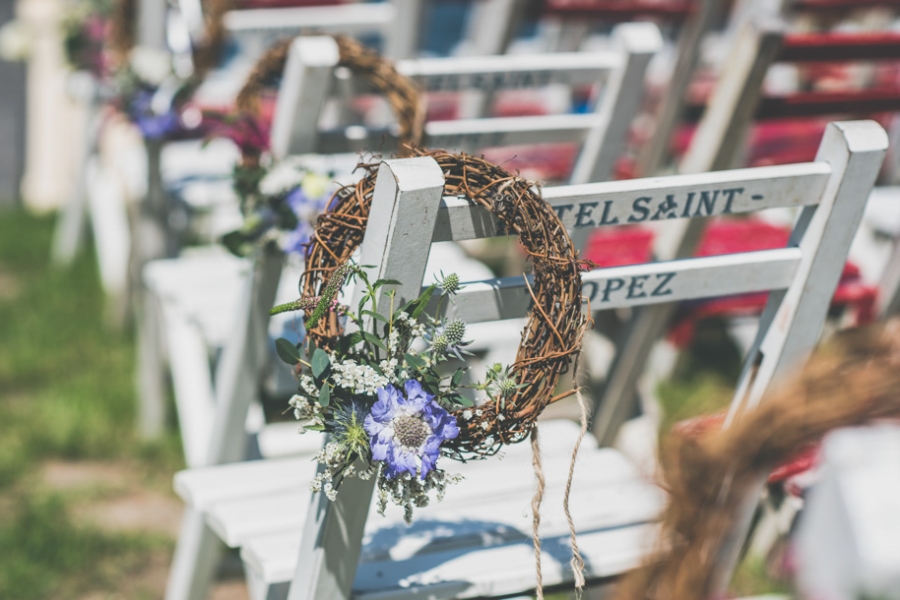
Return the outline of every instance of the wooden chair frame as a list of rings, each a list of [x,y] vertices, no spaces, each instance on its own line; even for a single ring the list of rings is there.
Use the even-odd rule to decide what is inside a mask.
[[[830,124],[814,163],[545,189],[544,194],[569,230],[647,220],[699,218],[790,206],[803,207],[787,248],[731,255],[687,259],[597,270],[584,274],[585,296],[591,299],[592,308],[636,307],[715,296],[773,290],[735,394],[729,419],[733,420],[755,407],[769,386],[806,357],[817,341],[855,230],[887,147],[887,136],[877,123],[862,121]],[[443,182],[440,170],[430,158],[385,161],[380,168],[369,226],[361,251],[363,256],[381,257],[374,276],[403,280],[400,296],[413,297],[418,293],[430,242],[420,236],[403,235],[405,231],[421,231],[423,222],[434,229],[432,241],[475,239],[499,233],[492,216],[460,199],[442,198]],[[302,535],[296,572],[288,599],[350,598],[374,482],[354,480],[345,483],[335,503],[314,493]],[[472,323],[521,316],[529,307],[529,295],[521,277],[470,283],[444,312]],[[735,535],[735,543],[721,560],[720,578],[724,587],[734,566],[742,535]],[[196,492],[190,471],[176,476],[177,487],[185,497]],[[740,524],[745,532],[760,488],[748,494],[748,510]],[[197,477],[212,477],[216,470],[199,470]],[[266,462],[241,468],[272,469]],[[213,503],[208,497],[202,510],[208,513]]]
[[[646,65],[663,44],[658,30],[653,24],[627,24],[619,27],[614,34],[621,50],[608,53],[481,57],[403,61],[397,62],[397,70],[413,79],[427,91],[452,91],[475,90],[485,93],[503,89],[534,87],[556,83],[571,85],[595,83],[606,74],[607,80],[602,99],[598,101],[593,114],[456,120],[429,122],[425,127],[424,146],[473,151],[489,146],[581,141],[583,148],[571,177],[573,184],[608,179],[624,144],[628,129],[640,103]],[[354,128],[352,141],[345,131],[320,132],[318,117],[332,89],[347,86],[348,82],[336,82],[339,53],[333,39],[323,37],[297,39],[292,44],[277,102],[271,137],[272,152],[277,158],[316,150],[332,153],[379,147],[385,132],[370,132],[364,137]],[[348,84],[365,91],[357,81]]]

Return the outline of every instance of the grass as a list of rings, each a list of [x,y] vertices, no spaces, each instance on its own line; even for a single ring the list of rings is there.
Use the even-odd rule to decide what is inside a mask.
[[[110,533],[81,523],[73,515],[73,507],[84,500],[84,492],[48,490],[36,475],[47,460],[126,460],[137,466],[150,485],[168,489],[170,474],[182,466],[176,433],[157,443],[143,443],[135,437],[134,342],[130,333],[109,331],[103,320],[104,300],[92,255],[85,251],[69,269],[53,269],[48,260],[54,220],[17,211],[0,212],[0,465],[0,598],[23,599],[76,598],[91,590],[115,588],[141,570],[148,554],[168,553],[172,542],[155,535]],[[666,429],[674,422],[726,406],[740,367],[736,351],[723,351],[722,328],[714,323],[701,327],[690,352],[683,357],[675,378],[660,387]],[[782,584],[770,578],[761,564],[744,564],[732,586],[743,595],[783,590]],[[127,597],[145,598],[139,590]],[[569,598],[571,594],[557,594],[552,598]]]
[[[103,296],[92,255],[84,251],[70,268],[54,269],[48,260],[54,220],[17,211],[0,212],[0,424],[0,556],[0,598],[32,599],[72,597],[74,591],[93,587],[134,566],[146,552],[169,543],[150,534],[113,534],[80,524],[71,517],[72,494],[49,492],[36,475],[46,460],[130,460],[151,478],[166,479],[180,466],[180,452],[175,434],[154,444],[143,443],[135,437],[134,344],[131,334],[111,331],[103,324]]]

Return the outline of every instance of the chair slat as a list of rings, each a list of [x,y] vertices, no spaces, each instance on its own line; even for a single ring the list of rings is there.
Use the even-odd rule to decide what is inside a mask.
[[[361,563],[358,571],[353,598],[371,600],[397,599],[495,597],[522,591],[523,583],[534,579],[533,549],[530,539],[511,544],[473,551],[461,556],[459,552],[435,554],[389,562]],[[586,573],[591,579],[616,575],[635,567],[653,549],[655,526],[651,524],[637,524],[583,533],[578,538],[579,548],[587,562]],[[250,572],[270,585],[270,590],[278,590],[272,583],[285,582],[292,572],[298,550],[296,539],[286,533],[252,540],[242,548],[241,556]],[[572,573],[566,564],[570,553],[568,535],[541,539],[545,557],[542,576],[545,586],[555,586],[572,580]],[[392,578],[382,575],[390,565]],[[420,583],[427,577],[429,581],[427,585]],[[414,575],[409,579],[400,573]]]
[[[577,229],[609,225],[624,225],[679,218],[742,213],[774,208],[807,206],[818,204],[831,170],[827,163],[819,162],[656,178],[543,188],[543,198],[551,204],[570,233]],[[465,200],[446,197],[443,201],[438,217],[433,241],[458,241],[502,235],[493,218],[485,209],[473,206]]]
[[[512,526],[520,522],[530,499],[534,484],[531,456],[525,453],[502,460],[504,477],[498,479],[496,466],[472,463],[450,467],[451,472],[458,472],[466,478],[463,482],[450,487],[444,500],[417,511],[417,520],[433,520],[437,514],[444,519],[466,518],[484,520],[490,518],[491,511],[502,512],[502,504],[522,509],[522,515],[514,514],[506,524]],[[586,530],[654,518],[660,497],[641,494],[648,485],[622,456],[614,451],[585,448],[579,457],[578,470],[581,474],[574,489],[581,497],[572,504],[586,505],[584,495],[593,495],[597,505],[607,506],[606,510],[583,516],[578,525]],[[248,497],[214,504],[207,514],[207,523],[229,547],[240,547],[254,537],[293,530],[299,538],[305,522],[304,507],[308,506],[310,495],[308,485],[315,473],[315,465],[306,465],[304,483],[287,492]],[[543,452],[548,493],[547,504],[561,504],[570,460],[571,446]],[[402,522],[402,510],[390,508],[386,519],[372,516],[365,526],[369,534],[386,526],[399,526]],[[548,533],[565,531],[567,525],[563,516],[555,511],[542,522]],[[609,499],[630,494],[635,500],[638,514],[623,510]],[[365,551],[372,556],[386,553],[386,548],[374,546],[369,542]],[[605,496],[608,501],[601,504],[599,496]]]
[[[592,310],[619,308],[675,302],[701,298],[783,289],[788,286],[801,259],[801,252],[796,247],[773,250],[608,268],[585,273],[582,277],[584,296],[590,300]],[[470,323],[519,317],[531,307],[531,299],[524,277],[510,277],[466,284],[452,302],[441,306],[441,313],[447,317],[460,318]],[[438,309],[436,298],[431,309]]]
[[[885,60],[900,59],[900,33],[868,31],[860,33],[841,32],[792,34],[786,35],[778,61],[812,62],[852,61],[859,60]]]
[[[550,84],[577,85],[594,85],[606,73],[621,66],[623,58],[620,52],[589,52],[534,55],[511,55],[488,57],[445,59],[421,59],[413,61],[399,61],[396,68],[399,72],[413,79],[427,91],[456,91],[474,89],[484,92],[545,86]]]
[[[224,15],[223,22],[226,29],[233,33],[264,33],[271,36],[281,31],[289,30],[294,33],[304,30],[330,31],[348,33],[366,32],[390,25],[396,18],[396,8],[390,3],[369,4],[360,3],[338,6],[312,6],[308,7],[252,9],[231,11]]]

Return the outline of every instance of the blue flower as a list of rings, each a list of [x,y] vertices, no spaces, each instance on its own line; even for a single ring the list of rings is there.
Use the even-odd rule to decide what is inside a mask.
[[[384,461],[386,478],[395,478],[405,472],[415,476],[418,469],[422,479],[434,468],[443,442],[458,436],[459,432],[456,419],[434,401],[434,396],[426,392],[418,381],[408,379],[404,384],[406,395],[390,384],[377,390],[378,400],[365,420],[364,427],[369,436],[373,460]]]
[[[140,89],[134,95],[128,108],[128,112],[131,119],[137,126],[146,139],[159,140],[177,131],[180,127],[179,114],[173,107],[161,115],[157,113],[152,108],[153,92],[147,89]]]
[[[303,185],[289,192],[285,199],[297,218],[298,225],[293,231],[289,232],[282,244],[282,249],[288,253],[300,253],[309,242],[315,230],[315,220],[318,215],[325,211],[331,196],[329,190],[316,196],[311,195]]]

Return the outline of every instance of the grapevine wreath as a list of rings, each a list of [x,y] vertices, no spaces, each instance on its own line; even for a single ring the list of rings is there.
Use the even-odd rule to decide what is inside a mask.
[[[534,302],[512,370],[517,387],[502,403],[497,401],[482,405],[472,418],[464,418],[462,409],[455,411],[460,429],[459,436],[444,443],[443,450],[447,455],[460,459],[491,456],[504,445],[522,441],[531,433],[538,416],[548,404],[570,394],[555,395],[557,383],[579,351],[586,322],[581,309],[581,278],[575,249],[563,225],[548,203],[543,200],[531,182],[515,176],[481,158],[438,151],[428,151],[412,148],[408,152],[413,156],[429,156],[436,160],[445,175],[444,195],[462,197],[491,211],[505,231],[516,234],[533,264],[534,280],[528,288]],[[300,283],[302,297],[321,297],[336,270],[346,264],[363,239],[375,185],[377,165],[364,165],[367,173],[356,185],[344,187],[337,192],[327,212],[321,215],[307,251],[305,271]],[[332,313],[309,330],[308,335],[319,348],[330,348],[342,331],[337,315]]]
[[[238,94],[235,114],[224,116],[213,134],[230,138],[241,150],[241,160],[234,170],[234,186],[245,219],[241,228],[226,235],[222,241],[233,253],[243,256],[249,255],[256,248],[273,242],[285,252],[299,251],[309,240],[316,218],[328,205],[335,187],[331,181],[333,175],[310,170],[301,162],[290,158],[279,162],[267,153],[269,137],[262,120],[260,106],[262,97],[278,84],[285,68],[292,39],[277,42],[258,60]],[[353,39],[343,36],[335,36],[340,54],[340,65],[366,81],[386,98],[392,109],[398,125],[401,148],[417,143],[421,136],[424,111],[418,89],[410,79],[397,72],[392,63]]]

